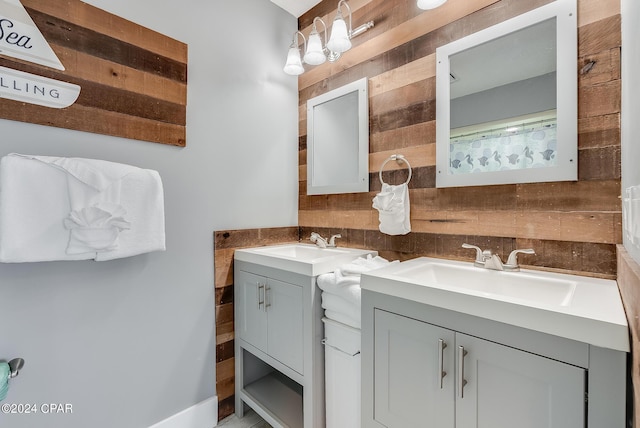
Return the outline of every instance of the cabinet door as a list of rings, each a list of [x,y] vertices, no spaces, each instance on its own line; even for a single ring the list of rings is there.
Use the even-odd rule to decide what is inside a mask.
[[[484,340],[462,334],[456,332],[456,355],[458,367],[457,376],[461,376],[468,382],[462,389],[462,398],[459,387],[460,378],[456,378],[457,390],[456,413],[457,428],[585,428],[585,370],[577,367]],[[464,359],[463,372],[460,358],[461,346],[467,353]]]
[[[455,412],[453,352],[454,348],[454,333],[449,330],[402,316],[376,309],[374,319],[374,420],[389,428],[419,428],[453,428]],[[447,346],[443,350],[441,359],[440,343]],[[447,373],[443,378],[441,370]],[[442,369],[439,367],[442,358]]]
[[[234,280],[236,293],[235,300],[235,305],[239,305],[236,311],[236,331],[241,339],[251,344],[262,351],[267,352],[267,315],[264,304],[266,282],[266,278],[242,271],[239,271]]]
[[[268,352],[271,356],[303,375],[303,296],[302,287],[268,278],[265,304],[268,316],[268,330],[267,334]]]

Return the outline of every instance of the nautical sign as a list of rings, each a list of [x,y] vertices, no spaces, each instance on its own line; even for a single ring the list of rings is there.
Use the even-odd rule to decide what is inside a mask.
[[[0,0],[0,54],[53,68],[60,70],[66,70],[43,36],[19,0]]]
[[[4,98],[54,108],[64,108],[73,104],[78,98],[80,91],[80,86],[66,82],[56,80],[0,66],[0,98]]]

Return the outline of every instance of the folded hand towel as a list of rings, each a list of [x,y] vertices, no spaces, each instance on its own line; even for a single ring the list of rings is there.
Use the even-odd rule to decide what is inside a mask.
[[[385,266],[391,262],[379,256],[366,255],[368,256],[366,258],[360,257],[350,263],[340,266],[339,271],[345,276],[355,275],[359,275],[365,272]]]
[[[317,283],[320,289],[324,292],[334,294],[359,307],[361,301],[360,274],[389,264],[389,261],[379,256],[373,257],[369,255],[366,257],[360,257],[351,262],[341,266],[333,272],[322,274],[317,277]]]
[[[85,208],[71,212],[68,218],[64,220],[65,227],[71,231],[69,243],[67,249],[67,254],[79,254],[89,252],[98,252],[114,250],[118,248],[118,238],[121,231],[130,228],[132,224],[124,219],[126,212],[123,207],[117,204],[105,203],[100,203],[94,206]]]
[[[342,323],[351,327],[359,329],[361,328],[361,320],[359,316],[357,319],[342,313],[329,310],[325,310],[325,317]]]
[[[349,316],[353,318],[360,318],[361,305],[360,302],[355,304],[337,295],[329,293],[322,293],[322,305],[321,305],[323,309],[342,313]]]
[[[355,305],[360,305],[361,297],[360,278],[355,276],[344,277],[338,270],[337,272],[323,274],[317,277],[317,283],[319,287],[323,292],[337,295],[349,302]]]
[[[63,227],[63,219],[69,215],[70,205],[67,183],[67,174],[63,171],[49,166],[44,163],[17,156],[10,155],[0,158],[0,262],[18,262],[91,259],[93,255],[89,253],[68,255],[65,251],[69,242],[69,231]]]
[[[373,207],[379,211],[379,222],[380,220],[379,230],[384,233],[390,235],[405,235],[411,231],[410,220],[410,208],[408,187],[406,183],[398,185],[390,185],[383,182],[381,192],[376,195],[373,200]]]
[[[11,154],[0,159],[0,262],[20,262],[87,259],[106,260],[165,249],[163,192],[160,177],[156,171],[146,170],[132,166],[94,159],[65,158]]]
[[[111,251],[101,252],[96,255],[96,261],[105,261],[155,251],[165,251],[165,227],[163,187],[159,173],[153,170],[143,169],[138,170],[123,177],[122,182],[122,191],[120,203],[127,210],[127,218],[131,223],[131,228],[120,232],[118,248]]]

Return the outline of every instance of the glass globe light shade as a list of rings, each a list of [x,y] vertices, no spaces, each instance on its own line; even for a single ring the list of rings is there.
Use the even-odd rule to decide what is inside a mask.
[[[309,35],[309,39],[307,45],[307,50],[304,56],[304,60],[307,64],[314,65],[320,65],[326,61],[326,57],[324,53],[321,40],[319,35],[316,30]]]

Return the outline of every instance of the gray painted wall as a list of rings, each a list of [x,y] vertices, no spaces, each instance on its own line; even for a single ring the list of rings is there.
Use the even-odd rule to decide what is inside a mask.
[[[636,0],[622,0],[621,4],[622,12],[622,110],[621,118],[622,146],[622,193],[624,197],[626,188],[636,185],[640,185],[640,123],[638,119],[640,115],[640,46],[638,42],[640,38],[640,3]],[[625,247],[635,260],[640,264],[640,245],[633,245],[623,232]]]
[[[451,100],[450,106],[451,116],[451,129],[477,124],[495,121],[548,110],[556,109],[556,76],[554,72],[468,95]]]
[[[143,428],[215,395],[214,274],[212,232],[217,229],[297,225],[297,79],[283,74],[282,68],[293,31],[297,28],[296,19],[267,0],[249,0],[160,2],[153,0],[89,0],[90,3],[189,44],[187,148],[181,148],[1,120],[0,156],[11,152],[97,158],[159,170],[165,187],[167,251],[107,262],[60,262],[0,265],[0,359],[25,357],[26,367],[12,383],[6,403],[72,403],[73,415],[0,415],[0,426],[8,428]]]

